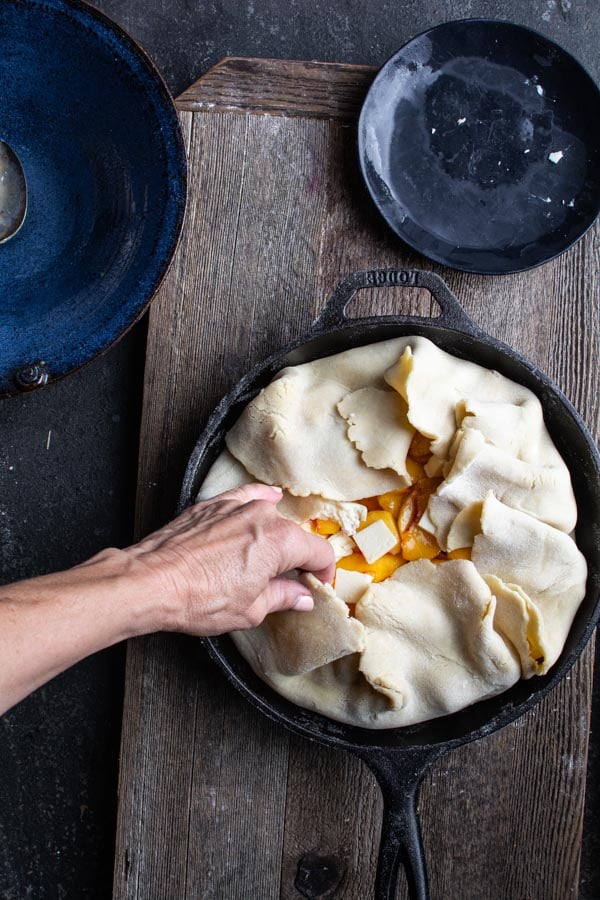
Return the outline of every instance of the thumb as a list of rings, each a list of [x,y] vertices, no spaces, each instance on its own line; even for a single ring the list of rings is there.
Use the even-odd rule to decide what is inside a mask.
[[[272,579],[262,593],[260,599],[266,607],[266,614],[276,611],[293,609],[297,611],[311,611],[314,607],[314,600],[307,587],[294,579],[280,576]]]

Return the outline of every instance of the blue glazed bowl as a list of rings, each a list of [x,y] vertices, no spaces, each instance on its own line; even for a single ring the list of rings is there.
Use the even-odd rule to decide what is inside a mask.
[[[0,139],[8,143],[20,159],[27,182],[27,215],[20,231],[0,246],[0,397],[65,376],[111,345],[140,317],[169,267],[182,227],[186,195],[186,156],[176,112],[168,91],[154,66],[136,43],[104,15],[77,0],[1,0],[0,11]]]

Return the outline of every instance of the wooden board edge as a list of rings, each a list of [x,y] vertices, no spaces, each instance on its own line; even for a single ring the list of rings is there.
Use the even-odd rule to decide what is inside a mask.
[[[355,118],[377,71],[377,67],[342,63],[327,63],[312,61],[226,57],[209,70],[175,100],[178,111],[222,111],[318,118]]]

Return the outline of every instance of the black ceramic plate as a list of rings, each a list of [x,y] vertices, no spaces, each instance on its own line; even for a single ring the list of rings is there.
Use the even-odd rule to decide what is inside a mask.
[[[600,90],[582,66],[562,48],[529,29],[506,22],[472,19],[442,24],[411,40],[382,67],[367,96],[359,120],[359,153],[363,174],[373,199],[387,222],[406,243],[430,258],[457,269],[487,274],[516,272],[539,265],[568,249],[592,224],[600,209]]]

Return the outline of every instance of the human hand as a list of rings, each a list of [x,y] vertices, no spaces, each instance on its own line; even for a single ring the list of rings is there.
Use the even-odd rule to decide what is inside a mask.
[[[325,539],[307,532],[278,513],[276,506],[282,496],[280,490],[261,484],[249,484],[189,507],[179,517],[126,551],[150,578],[150,589],[161,593],[170,613],[162,629],[183,631],[195,635],[212,635],[258,625],[269,612],[286,609],[311,610],[313,602],[305,587],[296,580],[283,577],[284,573],[296,568],[310,571],[322,581],[332,581],[335,571],[333,550]]]
[[[127,638],[160,630],[182,631],[195,635],[216,634],[259,624],[269,612],[292,608],[299,610],[312,608],[312,600],[303,584],[281,576],[295,568],[308,570],[324,581],[334,578],[334,551],[325,539],[306,532],[279,514],[276,507],[282,493],[266,485],[247,485],[189,508],[175,520],[126,550],[108,549],[71,569],[0,588],[0,713],[63,670],[88,655]]]

